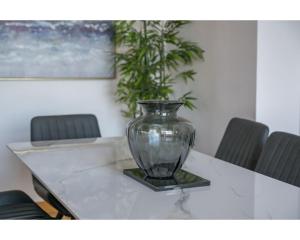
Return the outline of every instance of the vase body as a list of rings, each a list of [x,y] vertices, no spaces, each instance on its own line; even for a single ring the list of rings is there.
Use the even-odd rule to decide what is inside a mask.
[[[138,166],[142,169],[148,177],[161,179],[168,178],[172,178],[176,171],[181,168],[188,155],[190,149],[194,144],[195,131],[192,125],[185,119],[177,117],[177,112],[182,103],[178,101],[168,101],[147,100],[138,102],[142,107],[143,113],[139,118],[134,119],[128,124],[127,131],[127,136],[130,150]]]

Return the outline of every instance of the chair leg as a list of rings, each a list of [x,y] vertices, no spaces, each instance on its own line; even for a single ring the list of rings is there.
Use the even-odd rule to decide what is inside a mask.
[[[64,215],[62,213],[58,212],[55,218],[56,219],[62,219]]]

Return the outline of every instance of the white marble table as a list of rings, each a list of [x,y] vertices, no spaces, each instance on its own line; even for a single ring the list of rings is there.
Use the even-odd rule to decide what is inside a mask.
[[[183,168],[191,172],[199,175],[211,181],[211,186],[161,192],[156,192],[122,174],[122,169],[137,167],[131,158],[125,138],[99,138],[97,139],[54,141],[36,143],[34,147],[31,142],[9,144],[8,146],[11,150],[68,210],[78,219],[300,219],[300,188],[273,179],[195,151],[191,152]]]

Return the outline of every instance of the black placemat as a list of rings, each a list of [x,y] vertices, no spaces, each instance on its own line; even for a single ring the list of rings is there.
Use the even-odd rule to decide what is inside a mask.
[[[147,186],[155,191],[165,191],[174,189],[179,188],[183,189],[184,188],[190,188],[197,187],[208,186],[210,185],[210,181],[201,177],[181,169],[176,172],[174,176],[174,178],[164,179],[156,179],[147,177],[143,171],[144,170],[142,170],[138,168],[133,168],[135,169],[124,169],[123,172],[126,175]]]

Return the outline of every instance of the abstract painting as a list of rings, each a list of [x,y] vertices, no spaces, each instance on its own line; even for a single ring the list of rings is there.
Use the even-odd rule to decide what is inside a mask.
[[[0,78],[78,78],[82,79],[93,78],[110,78],[114,77],[114,57],[113,28],[111,21],[0,21]]]

